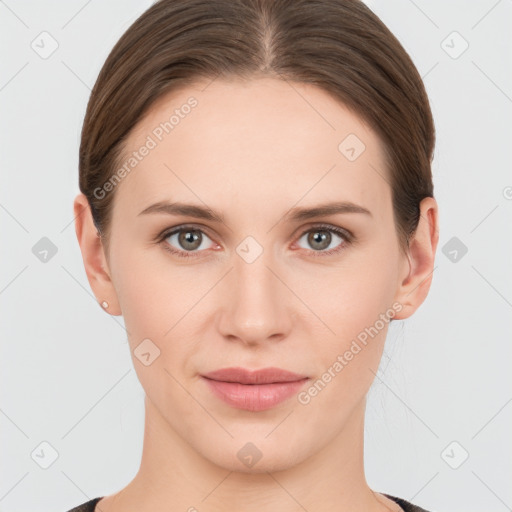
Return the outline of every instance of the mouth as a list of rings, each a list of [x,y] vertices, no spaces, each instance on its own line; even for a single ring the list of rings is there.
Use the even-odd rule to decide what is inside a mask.
[[[254,412],[266,410],[274,407],[297,393],[309,379],[309,377],[278,368],[273,367],[254,371],[241,368],[228,368],[211,372],[201,376],[208,386],[209,390],[217,397],[229,405],[236,408]]]

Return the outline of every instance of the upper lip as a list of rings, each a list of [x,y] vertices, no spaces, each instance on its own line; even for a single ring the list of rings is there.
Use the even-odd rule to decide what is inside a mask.
[[[244,384],[264,384],[286,382],[292,382],[302,380],[308,377],[275,367],[269,367],[257,370],[251,370],[239,367],[232,367],[213,371],[202,376],[209,379],[227,382],[234,382]]]

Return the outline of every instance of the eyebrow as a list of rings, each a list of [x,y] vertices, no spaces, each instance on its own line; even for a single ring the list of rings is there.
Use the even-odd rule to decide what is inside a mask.
[[[290,221],[302,221],[313,218],[337,214],[354,213],[361,213],[372,217],[372,213],[367,209],[349,201],[340,201],[321,204],[311,207],[295,207],[291,209],[285,214],[283,218]],[[137,215],[155,214],[182,215],[221,223],[225,223],[224,216],[220,213],[214,211],[206,207],[178,202],[171,202],[161,201],[149,206]]]

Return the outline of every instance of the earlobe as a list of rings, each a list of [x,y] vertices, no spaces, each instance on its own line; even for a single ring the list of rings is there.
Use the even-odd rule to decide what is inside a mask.
[[[439,238],[438,223],[438,212],[437,203],[433,197],[427,197],[420,202],[420,217],[416,231],[410,240],[409,247],[407,254],[409,271],[399,284],[395,300],[399,301],[404,308],[396,315],[394,319],[404,319],[410,317],[426,299],[431,285],[434,268],[435,255]]]
[[[105,302],[108,306],[108,312],[112,315],[121,315],[116,293],[111,277],[101,238],[94,224],[89,204],[85,195],[81,193],[76,196],[74,203],[75,231],[82,255],[85,271],[92,290],[100,306]],[[106,310],[105,306],[102,307]]]

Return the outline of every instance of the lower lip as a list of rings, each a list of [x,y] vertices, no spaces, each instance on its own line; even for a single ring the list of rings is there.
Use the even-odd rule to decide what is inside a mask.
[[[299,381],[254,385],[250,385],[221,381],[217,381],[203,377],[214,394],[228,404],[234,407],[254,412],[266,410],[273,407],[296,394],[308,379],[308,377]]]

